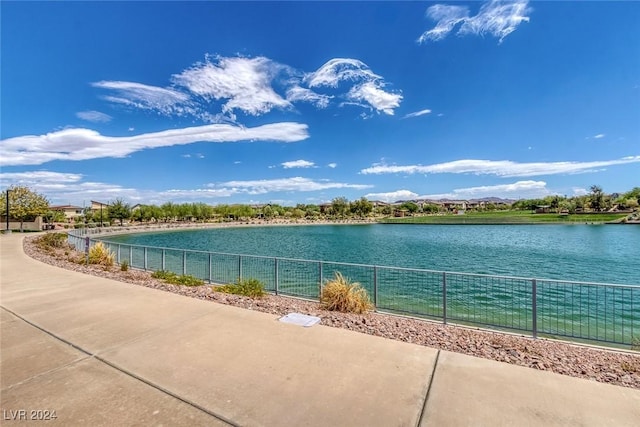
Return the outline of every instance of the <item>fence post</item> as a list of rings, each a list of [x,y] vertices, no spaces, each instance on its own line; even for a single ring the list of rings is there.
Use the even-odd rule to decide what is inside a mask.
[[[129,246],[129,264],[132,268],[133,266],[133,246]]]
[[[147,258],[148,260],[147,253],[147,247],[144,247],[144,270],[146,271],[148,267],[148,263]]]
[[[208,281],[211,285],[212,281],[212,256],[210,252],[208,254]]]
[[[378,293],[377,272],[377,266],[374,266],[373,275],[373,303],[375,308],[377,308],[378,302]]]
[[[274,258],[274,264],[275,272],[274,270],[275,288],[275,295],[278,295],[279,289],[279,275],[278,262],[278,258]]]
[[[162,271],[166,271],[166,260],[165,249],[162,249],[161,262],[161,269]]]
[[[187,271],[187,255],[186,249],[184,252],[183,250],[183,255],[182,270],[182,274],[185,275],[186,275]]]
[[[121,246],[122,245],[118,244],[117,249],[117,261],[119,265],[121,262]]]
[[[238,280],[241,281],[242,279],[242,255],[238,255]]]
[[[446,272],[442,272],[442,290],[443,298],[442,302],[443,312],[443,324],[447,324],[447,279]]]
[[[323,272],[323,265],[322,261],[319,261],[318,265],[319,269],[319,278],[318,295],[318,299],[322,298],[321,297],[322,292]]]
[[[537,324],[537,280],[532,278],[532,332],[533,338],[537,338],[538,331]]]

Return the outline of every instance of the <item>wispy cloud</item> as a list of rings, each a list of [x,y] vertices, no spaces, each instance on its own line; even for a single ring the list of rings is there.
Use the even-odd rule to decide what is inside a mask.
[[[363,196],[370,200],[378,200],[383,201],[389,203],[401,200],[412,200],[417,198],[419,194],[406,190],[398,190],[393,192],[373,193],[369,193]]]
[[[423,115],[430,114],[432,111],[429,109],[426,109],[422,110],[407,114],[403,117],[406,119],[407,118],[411,118],[418,117]]]
[[[347,98],[357,103],[364,102],[369,105],[378,112],[382,112],[388,115],[394,115],[394,108],[398,108],[403,97],[399,94],[388,92],[382,89],[383,85],[380,83],[372,82],[368,82],[354,87],[347,93]]]
[[[529,22],[529,15],[533,10],[528,6],[529,0],[504,1],[500,0],[490,0],[482,5],[477,15],[471,17],[469,10],[466,6],[457,6],[438,4],[428,8],[426,14],[430,19],[436,21],[435,27],[423,33],[418,39],[418,43],[424,43],[428,41],[438,41],[444,39],[453,31],[456,26],[460,25],[456,35],[462,36],[467,35],[483,35],[488,34],[499,39],[500,43],[523,22]]]
[[[401,94],[384,90],[387,84],[382,77],[376,74],[364,63],[356,59],[346,58],[334,58],[325,63],[317,70],[306,75],[303,80],[310,88],[319,88],[323,87],[336,88],[343,82],[347,82],[352,85],[346,95],[347,102],[340,105],[357,105],[390,115],[394,115],[394,109],[398,107],[403,98]]]
[[[112,137],[102,135],[94,130],[77,128],[67,129],[43,135],[14,137],[0,141],[0,147],[3,153],[0,159],[0,165],[36,165],[55,160],[82,160],[109,157],[123,157],[141,150],[203,142],[274,141],[287,143],[300,141],[309,137],[307,125],[293,122],[282,122],[250,128],[225,124],[216,124],[163,131],[130,136]]]
[[[332,168],[332,169],[337,167],[337,163],[329,163],[327,166],[327,167]]]
[[[92,84],[94,87],[111,91],[113,95],[109,95],[102,97],[106,100],[113,103],[123,104],[135,108],[155,111],[165,115],[175,115],[194,114],[193,108],[190,104],[189,95],[173,89],[154,86],[134,82],[120,81],[100,81]]]
[[[15,185],[25,185],[45,196],[53,203],[68,203],[80,205],[85,201],[98,198],[111,200],[120,197],[126,197],[134,201],[138,195],[138,191],[130,188],[125,188],[119,185],[87,181],[82,174],[56,172],[43,170],[12,173],[0,173],[0,185],[4,186]]]
[[[173,76],[173,82],[177,85],[185,87],[191,92],[208,100],[226,100],[222,107],[223,112],[232,114],[235,109],[251,115],[260,115],[270,111],[274,108],[291,108],[291,103],[276,93],[271,84],[273,79],[282,71],[288,68],[265,57],[248,58],[242,57],[225,57],[217,56],[213,62],[208,57],[205,62],[197,64],[179,74]]]
[[[296,85],[287,90],[286,99],[291,102],[307,102],[312,104],[318,108],[327,108],[331,99],[333,96],[319,94],[309,89],[301,87]]]
[[[472,199],[488,197],[515,198],[541,198],[554,193],[546,187],[546,182],[529,180],[525,181],[518,181],[514,183],[497,185],[472,187],[455,189],[448,193],[422,195],[420,198],[436,200],[441,199]]]
[[[96,123],[105,123],[111,121],[112,117],[110,115],[97,111],[92,110],[88,111],[84,111],[75,113],[77,117],[83,120]]]
[[[281,164],[285,169],[296,168],[311,168],[315,166],[315,164],[316,163],[305,160],[300,159],[302,160],[290,161],[281,163]]]
[[[462,160],[430,165],[410,165],[400,166],[396,165],[376,164],[359,172],[363,174],[438,174],[442,173],[488,175],[493,175],[503,177],[521,177],[580,173],[591,172],[600,168],[617,165],[636,163],[640,162],[640,156],[631,156],[614,160],[583,162],[542,162],[520,163],[506,160],[502,161],[482,160]]]
[[[245,193],[253,195],[264,194],[275,192],[305,192],[318,191],[332,189],[363,189],[370,188],[370,185],[352,184],[346,183],[334,182],[327,180],[314,180],[302,177],[287,178],[264,180],[231,181],[214,184],[209,184],[208,187],[216,189],[230,188],[239,193]]]
[[[383,77],[374,73],[365,63],[356,59],[346,58],[336,58],[329,61],[313,72],[306,72],[261,56],[252,58],[240,56],[231,57],[207,56],[204,60],[170,77],[172,85],[168,88],[127,81],[97,81],[91,85],[109,92],[101,98],[106,101],[136,109],[149,110],[165,116],[191,116],[209,123],[237,123],[237,112],[255,116],[263,115],[275,109],[289,110],[294,108],[294,103],[308,103],[320,109],[328,108],[334,98],[346,99],[337,106],[356,105],[381,113],[391,115],[400,104],[403,96],[397,91],[389,91]],[[316,89],[321,89],[332,93],[321,93]]]
[[[600,139],[605,137],[607,135],[603,134],[596,134],[598,135],[594,135],[593,138],[594,139]]]
[[[306,75],[304,81],[311,87],[320,87],[324,86],[337,87],[340,82],[347,81],[355,82],[362,81],[369,81],[380,80],[383,78],[376,74],[363,62],[357,59],[345,58],[335,58],[328,61],[315,71]]]

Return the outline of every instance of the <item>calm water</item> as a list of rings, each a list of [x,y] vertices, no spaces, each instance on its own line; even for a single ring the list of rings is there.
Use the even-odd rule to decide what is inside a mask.
[[[388,225],[349,225],[232,228],[164,232],[108,237],[110,241],[130,244],[242,254],[431,269],[472,273],[479,273],[555,279],[640,285],[640,226],[586,225],[510,225],[506,226]]]

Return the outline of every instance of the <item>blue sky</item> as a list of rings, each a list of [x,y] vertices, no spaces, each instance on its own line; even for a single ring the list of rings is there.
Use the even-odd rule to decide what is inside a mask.
[[[245,203],[321,203],[340,197],[392,201],[401,199],[506,197],[512,199],[583,194],[595,183],[608,192],[624,192],[640,184],[640,2],[541,2],[520,0],[513,2],[86,2],[1,2],[1,125],[0,186],[29,185],[55,204],[87,205],[90,200],[107,201],[121,198],[130,203],[201,202],[212,204]]]

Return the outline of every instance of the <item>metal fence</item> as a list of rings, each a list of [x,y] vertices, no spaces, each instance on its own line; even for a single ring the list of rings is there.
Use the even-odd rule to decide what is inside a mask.
[[[255,278],[265,284],[266,290],[275,294],[318,300],[322,285],[337,272],[353,281],[358,282],[367,290],[377,310],[463,324],[546,336],[615,344],[630,345],[640,338],[640,286],[564,281],[461,273],[319,261],[221,253],[123,244],[103,241],[104,245],[114,253],[118,263],[125,261],[133,268],[155,271],[163,270],[197,277],[210,283],[227,284],[243,278]],[[69,234],[69,240],[80,252],[99,241],[87,236],[99,232],[91,230],[77,230]]]

